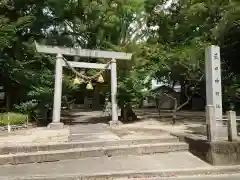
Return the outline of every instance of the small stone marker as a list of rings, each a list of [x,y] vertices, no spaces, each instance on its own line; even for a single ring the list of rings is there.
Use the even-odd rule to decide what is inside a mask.
[[[228,122],[228,140],[231,141],[236,141],[238,136],[237,131],[236,116],[236,112],[234,111],[229,111],[227,112]]]

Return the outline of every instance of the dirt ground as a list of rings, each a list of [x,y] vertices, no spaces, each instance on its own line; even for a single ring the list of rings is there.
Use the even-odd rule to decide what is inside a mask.
[[[173,132],[181,132],[198,133],[205,134],[205,121],[204,112],[188,111],[182,111],[177,113],[177,117],[176,124],[172,126],[171,112],[164,111],[159,115],[156,109],[134,109],[139,119],[135,121],[123,122],[122,126],[127,127],[133,127],[131,126],[138,127],[152,128],[154,129],[158,128]],[[68,124],[72,125],[79,124],[108,124],[110,117],[105,117],[101,111],[81,110],[73,110],[71,114],[71,121],[69,121],[69,117],[63,117],[63,121]]]
[[[102,111],[96,111],[80,109],[75,109],[68,113],[62,113],[63,115],[61,119],[65,124],[67,126],[61,130],[52,130],[45,127],[32,128],[13,131],[14,132],[9,133],[5,131],[0,131],[0,144],[23,143],[27,142],[30,143],[43,143],[54,142],[63,143],[68,141],[68,137],[70,132],[70,127],[77,124],[81,125],[94,124],[107,124],[111,118],[104,116]],[[181,111],[177,113],[177,117],[176,124],[172,126],[171,112],[163,111],[159,114],[156,109],[136,109],[135,111],[139,119],[136,121],[132,121],[126,122],[121,125],[123,127],[132,127],[149,129],[156,130],[161,130],[174,133],[187,133],[201,135],[206,135],[206,131],[205,122],[204,112],[188,111]]]

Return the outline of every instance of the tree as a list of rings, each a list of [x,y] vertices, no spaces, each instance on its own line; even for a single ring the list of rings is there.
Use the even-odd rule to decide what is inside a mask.
[[[68,24],[71,24],[71,31],[73,31],[80,46],[88,48],[98,48],[117,51],[121,51],[135,53],[139,50],[139,46],[135,44],[138,40],[143,38],[144,34],[143,32],[145,23],[145,16],[143,6],[143,1],[135,0],[128,0],[120,1],[115,0],[111,1],[105,1],[105,3],[97,1],[93,1],[90,3],[79,3],[76,9],[75,18],[69,20]],[[132,109],[130,102],[136,102],[136,99],[140,98],[141,94],[140,90],[143,88],[141,85],[138,72],[133,69],[137,67],[138,60],[134,59],[131,61],[119,62],[118,65],[118,93],[119,105],[122,109],[122,114],[127,114],[136,120],[136,116]],[[86,12],[87,16],[81,16]],[[123,113],[125,110],[129,113]],[[127,111],[125,107],[128,107]],[[127,120],[127,117],[123,118]]]
[[[54,62],[50,57],[41,55],[36,52],[34,44],[34,40],[53,38],[47,33],[49,28],[53,25],[55,20],[51,15],[46,12],[48,8],[52,8],[53,1],[31,1],[27,0],[11,1],[8,0],[1,2],[0,7],[0,50],[0,61],[1,65],[0,72],[1,83],[5,90],[6,104],[8,111],[14,103],[22,105],[18,109],[29,111],[31,111],[35,108],[40,109],[40,110],[47,107],[51,108],[52,98],[53,78]]]
[[[216,42],[216,38],[212,32],[221,21],[227,8],[231,3],[228,1],[200,1],[196,0],[190,1],[183,0],[177,1],[173,1],[167,8],[166,1],[161,1],[149,0],[151,1],[146,1],[145,8],[149,15],[148,18],[148,26],[153,33],[149,37],[148,42],[154,45],[155,43],[155,47],[149,58],[152,62],[150,64],[152,70],[152,76],[161,81],[165,81],[172,86],[177,83],[181,85],[182,93],[182,104],[177,105],[176,100],[166,92],[165,95],[174,100],[175,104],[173,110],[173,123],[175,123],[175,115],[176,111],[187,105],[195,93],[201,93],[198,91],[204,87],[199,88],[199,84],[204,78],[204,50],[207,45]],[[223,67],[223,72],[225,71],[225,67]]]
[[[38,103],[36,107],[42,107],[42,103],[46,105],[51,104],[53,83],[54,60],[51,57],[38,54],[34,49],[33,44],[33,39],[45,44],[51,44],[70,47],[76,45],[86,48],[94,49],[119,50],[126,49],[132,45],[142,36],[141,29],[144,24],[144,17],[142,13],[143,7],[143,1],[133,0],[126,0],[122,1],[114,0],[96,1],[98,0],[88,1],[71,1],[67,0],[61,1],[53,0],[35,1],[24,0],[14,1],[7,1],[0,6],[2,10],[6,8],[2,13],[14,25],[17,18],[27,19],[29,17],[28,21],[24,21],[22,28],[14,28],[13,36],[7,36],[4,38],[9,40],[10,48],[6,46],[2,49],[7,53],[0,53],[5,55],[5,59],[12,57],[12,65],[10,61],[3,60],[9,68],[8,72],[3,72],[5,82],[16,81],[18,86],[22,91],[20,101],[23,107],[33,100]],[[103,62],[102,60],[83,58],[82,61],[94,62],[98,61]],[[120,63],[119,67],[128,67],[131,69],[132,61],[128,64]],[[87,74],[95,74],[94,70],[84,72]],[[127,71],[119,71],[120,74],[128,75]],[[70,72],[65,76],[72,76]],[[11,71],[14,66],[15,72]],[[135,51],[132,48],[131,52]]]
[[[221,48],[221,52],[223,63],[223,69],[224,67],[223,76],[224,92],[225,92],[224,96],[224,100],[227,108],[232,108],[238,109],[240,108],[239,87],[240,78],[239,76],[240,72],[238,66],[238,60],[240,56],[239,49],[240,51],[240,44],[238,40],[240,36],[240,3],[234,0],[227,4],[224,8],[221,19],[218,23],[214,29],[214,36]]]
[[[3,85],[5,92],[5,97],[6,105],[8,110],[10,109],[12,92],[11,94],[13,86],[18,86],[20,81],[26,78],[27,74],[22,73],[24,66],[28,64],[25,57],[22,53],[25,53],[26,49],[26,44],[19,41],[19,34],[23,33],[24,29],[32,23],[33,17],[29,15],[19,16],[16,14],[14,14],[16,9],[15,9],[10,1],[3,1],[0,5],[0,44],[0,62],[1,66],[0,71],[1,84]]]
[[[15,99],[12,103],[26,103],[36,99],[40,108],[43,104],[51,106],[51,95],[53,88],[54,58],[36,53],[33,43],[34,39],[43,44],[65,46],[71,47],[77,45],[83,48],[121,51],[134,53],[133,59],[129,61],[118,61],[119,105],[123,107],[128,106],[129,112],[134,116],[130,103],[138,103],[145,94],[141,90],[150,85],[144,81],[149,76],[161,81],[167,82],[171,86],[177,83],[182,86],[182,99],[181,104],[175,105],[174,112],[187,105],[194,93],[201,93],[204,89],[203,85],[204,65],[204,48],[209,44],[215,43],[220,45],[222,50],[223,70],[224,97],[230,97],[226,94],[231,94],[231,98],[226,98],[227,102],[233,101],[237,104],[239,97],[239,71],[237,65],[239,44],[236,40],[239,35],[239,2],[235,0],[214,1],[210,0],[186,0],[172,1],[171,5],[167,0],[158,1],[154,0],[106,0],[102,1],[94,0],[71,1],[67,0],[45,0],[41,1],[33,0],[3,0],[0,5],[0,78],[6,92],[12,96],[11,89],[18,88],[19,96],[6,99]],[[70,84],[71,72],[65,70],[66,89],[69,93],[63,95],[71,99],[71,92],[75,90]],[[101,59],[84,58],[80,61],[93,62],[105,62]],[[86,75],[96,74],[96,70],[85,70]],[[40,98],[47,100],[40,102]],[[170,95],[166,91],[166,96]]]
[[[155,98],[159,98],[164,95],[173,100],[174,101],[173,114],[173,123],[175,123],[176,116],[176,112],[188,104],[192,98],[196,93],[200,93],[199,88],[204,76],[204,45],[195,43],[193,43],[187,46],[186,45],[173,48],[173,47],[169,48],[166,46],[161,46],[163,45],[152,47],[148,55],[149,61],[147,65],[149,70],[148,73],[155,79],[161,82],[165,82],[172,88],[177,84],[181,85],[182,92],[185,98],[181,104],[178,104],[177,99],[170,95],[169,92],[163,92],[163,94],[155,94]],[[160,99],[158,103],[162,103]],[[160,108],[159,111],[160,114]]]

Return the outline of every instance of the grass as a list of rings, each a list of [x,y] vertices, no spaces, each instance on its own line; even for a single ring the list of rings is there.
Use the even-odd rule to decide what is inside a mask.
[[[8,113],[0,113],[0,126],[8,125],[8,123],[11,125],[18,125],[23,124],[25,123],[27,119],[27,115],[19,113],[10,112]],[[9,115],[9,119],[8,117]]]

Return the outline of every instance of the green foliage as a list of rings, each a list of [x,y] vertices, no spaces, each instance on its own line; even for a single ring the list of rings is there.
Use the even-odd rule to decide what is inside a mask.
[[[239,87],[238,80],[239,69],[237,65],[240,55],[239,51],[240,47],[238,42],[240,31],[239,25],[240,15],[239,10],[240,6],[239,1],[221,1],[205,0],[201,1],[197,0],[188,1],[188,0],[173,1],[172,4],[166,7],[166,1],[148,0],[150,1],[145,1],[145,8],[148,15],[147,23],[151,31],[148,41],[151,45],[151,48],[147,56],[150,60],[149,66],[150,66],[152,76],[171,85],[178,82],[183,87],[189,87],[189,84],[196,84],[198,79],[204,74],[204,48],[210,44],[215,44],[220,45],[222,57],[222,71],[225,102],[229,102],[230,101],[236,103],[239,99],[236,87]]]
[[[3,125],[9,125],[7,124],[14,125],[18,125],[23,124],[25,123],[27,119],[27,115],[18,113],[11,112],[9,113],[1,113],[0,116],[0,123],[1,127]]]
[[[23,103],[16,107],[20,112],[32,112],[33,110],[40,109],[52,109],[53,105],[54,89],[54,75],[52,71],[46,69],[34,77],[34,83],[30,86],[30,90],[27,95],[27,96],[29,100]],[[75,97],[71,97],[71,95],[77,87],[72,84],[72,83],[70,78],[68,76],[64,76],[63,81],[63,86],[62,93],[63,91],[62,98],[62,103],[64,104],[72,100]]]
[[[41,43],[65,46],[72,46],[77,45],[83,48],[111,50],[134,53],[132,61],[118,61],[118,96],[119,104],[125,104],[131,102],[138,103],[146,95],[145,88],[149,88],[149,83],[145,79],[154,78],[172,85],[178,83],[185,87],[190,87],[198,82],[200,77],[204,74],[204,48],[210,44],[216,44],[221,46],[223,83],[225,101],[237,104],[239,100],[239,74],[238,61],[240,57],[240,45],[239,41],[240,33],[240,5],[238,0],[225,0],[221,1],[207,0],[180,0],[166,6],[167,0],[91,0],[74,1],[64,0],[5,0],[0,3],[0,84],[9,92],[18,91],[18,96],[14,102],[19,112],[28,113],[44,108],[51,109],[53,100],[54,86],[54,71],[55,57],[43,55],[36,52],[33,42],[36,40]],[[64,69],[62,104],[66,104],[74,99],[73,92],[83,86],[75,86],[71,83],[72,73]],[[106,61],[82,57],[80,61],[105,63]],[[86,74],[93,74],[97,72],[91,70]]]
[[[239,74],[238,76],[232,77],[231,81],[227,83],[226,82],[224,87],[225,89],[224,97],[223,98],[225,102],[228,102],[229,109],[230,108],[235,110],[239,110],[240,108],[240,79]]]
[[[36,110],[37,104],[38,103],[33,100],[25,102],[22,102],[18,105],[19,104],[15,105],[14,109],[15,107],[15,110],[21,113],[28,114],[34,111],[35,108]]]
[[[145,96],[145,92],[143,91],[146,86],[144,77],[147,77],[143,75],[142,76],[139,72],[133,71],[126,76],[128,77],[124,77],[118,84],[118,102],[120,106],[130,103],[139,104],[140,100]]]

